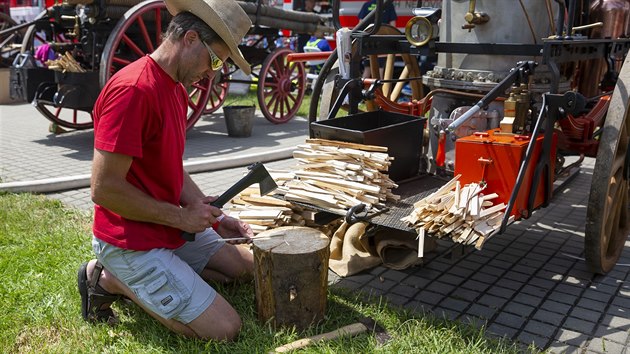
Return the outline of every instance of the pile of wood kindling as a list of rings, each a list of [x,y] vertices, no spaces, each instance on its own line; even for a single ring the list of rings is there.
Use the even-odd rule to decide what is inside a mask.
[[[243,191],[236,197],[231,200],[228,210],[230,216],[235,217],[249,224],[255,235],[263,231],[283,226],[306,226],[316,228],[325,234],[330,237],[338,227],[340,223],[339,221],[334,221],[324,225],[315,224],[315,216],[316,212],[294,204],[288,201],[282,200],[272,196],[260,196],[258,185],[253,185]],[[277,172],[269,172],[278,184],[282,183],[276,176]]]
[[[343,214],[350,207],[360,204],[365,204],[368,209],[379,210],[385,208],[384,201],[389,200],[397,200],[400,198],[390,191],[398,186],[388,177],[387,172],[393,158],[388,156],[386,147],[359,144],[320,139],[307,139],[305,144],[299,145],[297,150],[293,153],[294,158],[298,163],[295,170],[285,175],[282,179],[282,185],[279,192],[287,200],[310,204],[330,211]]]
[[[496,205],[491,201],[499,196],[495,193],[486,195],[482,192],[485,187],[475,182],[462,187],[458,180],[461,175],[458,175],[431,195],[414,204],[414,209],[411,214],[401,219],[417,230],[421,238],[425,235],[434,236],[440,238],[447,236],[455,242],[467,245],[475,244],[476,249],[481,249],[484,242],[499,230],[506,205],[502,203]],[[514,220],[511,215],[510,221]]]
[[[228,210],[230,215],[248,223],[252,228],[253,232],[256,234],[269,229],[284,226],[304,226],[308,223],[304,215],[312,218],[312,214],[308,212],[304,212],[303,208],[286,201],[270,196],[261,196],[257,184],[242,191],[237,197],[232,199]]]
[[[60,55],[57,59],[51,60],[47,60],[45,63],[49,69],[58,71],[67,72],[71,72],[82,73],[86,72],[74,58],[69,52],[64,53],[66,54]]]

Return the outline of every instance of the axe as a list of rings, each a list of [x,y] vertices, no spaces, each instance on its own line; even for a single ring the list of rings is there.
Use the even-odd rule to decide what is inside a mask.
[[[321,341],[333,340],[345,336],[354,336],[366,332],[370,332],[374,335],[379,346],[388,342],[391,338],[388,332],[374,320],[370,318],[362,318],[357,322],[337,329],[333,331],[318,335],[298,340],[274,349],[268,354],[279,353],[283,353],[291,351],[311,345]]]
[[[260,190],[260,195],[265,195],[277,188],[277,185],[271,176],[265,168],[263,164],[257,162],[248,167],[249,172],[215,200],[209,204],[221,209],[228,201],[253,184],[258,183]],[[182,238],[187,241],[195,241],[195,233],[191,233],[183,231],[182,234]]]

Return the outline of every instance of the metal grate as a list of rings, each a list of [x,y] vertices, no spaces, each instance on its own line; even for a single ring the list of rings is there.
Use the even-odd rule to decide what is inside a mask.
[[[398,188],[392,191],[395,194],[400,195],[401,199],[395,203],[388,204],[389,211],[377,215],[370,220],[371,223],[404,231],[415,231],[409,227],[403,222],[400,219],[410,214],[413,209],[413,204],[434,192],[440,187],[449,181],[438,177],[430,175],[426,175],[415,179],[401,183]]]

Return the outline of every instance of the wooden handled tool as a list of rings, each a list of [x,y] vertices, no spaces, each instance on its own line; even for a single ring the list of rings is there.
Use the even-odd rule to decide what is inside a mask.
[[[359,322],[344,326],[333,331],[301,339],[276,348],[270,353],[283,353],[302,348],[320,341],[329,340],[333,340],[345,336],[354,336],[369,331],[373,331],[379,344],[383,344],[391,338],[384,328],[377,324],[374,320],[367,318],[359,320]]]
[[[260,195],[265,195],[277,188],[277,185],[269,173],[261,163],[258,162],[248,167],[249,171],[247,175],[242,178],[210,204],[216,207],[221,208],[229,201],[239,193],[253,184],[259,183]],[[192,233],[183,231],[181,235],[184,240],[189,241],[195,241],[195,233]]]
[[[288,352],[295,349],[302,348],[320,341],[327,340],[333,340],[340,337],[345,336],[353,336],[367,331],[367,327],[361,323],[355,323],[342,327],[333,331],[310,337],[306,338],[300,339],[277,348],[272,353],[283,353]]]

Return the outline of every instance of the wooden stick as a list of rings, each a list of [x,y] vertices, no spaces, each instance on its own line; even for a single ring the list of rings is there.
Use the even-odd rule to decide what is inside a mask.
[[[350,325],[345,326],[333,331],[326,333],[302,339],[293,342],[276,348],[272,353],[282,353],[297,349],[325,340],[332,340],[342,336],[353,336],[367,331],[367,327],[361,323],[355,323]]]
[[[274,237],[284,236],[287,234],[283,233],[280,233],[276,234],[266,235],[249,237],[229,238],[222,238],[211,241],[210,243],[221,242],[237,241],[256,240],[263,240],[270,239]]]

